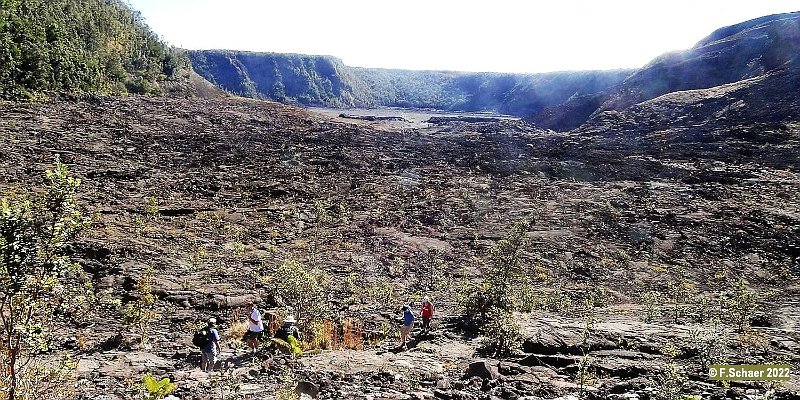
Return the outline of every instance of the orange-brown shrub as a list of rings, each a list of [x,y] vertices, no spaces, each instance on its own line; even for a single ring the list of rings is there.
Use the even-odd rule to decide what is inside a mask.
[[[362,350],[364,345],[363,340],[362,328],[361,324],[355,325],[351,319],[349,317],[343,321],[342,326],[343,337],[342,346],[347,349]]]

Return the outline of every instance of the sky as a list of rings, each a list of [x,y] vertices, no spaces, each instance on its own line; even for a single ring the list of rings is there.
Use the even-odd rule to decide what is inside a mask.
[[[140,12],[151,29],[170,45],[188,49],[224,49],[268,52],[331,55],[340,58],[348,66],[411,69],[525,73],[573,70],[600,70],[641,67],[655,57],[669,51],[689,48],[716,29],[766,15],[800,10],[798,0],[662,0],[493,0],[489,1],[407,0],[127,0],[132,7]]]

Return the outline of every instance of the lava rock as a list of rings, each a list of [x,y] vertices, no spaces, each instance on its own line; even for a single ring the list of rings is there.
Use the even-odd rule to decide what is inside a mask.
[[[466,376],[469,377],[477,377],[490,380],[495,380],[501,376],[496,365],[492,365],[489,361],[477,361],[472,363],[468,365]]]

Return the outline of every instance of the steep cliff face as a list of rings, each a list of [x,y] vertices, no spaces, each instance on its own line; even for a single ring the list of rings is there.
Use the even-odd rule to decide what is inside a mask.
[[[800,12],[760,18],[717,30],[688,51],[671,53],[658,58],[623,82],[620,87],[611,92],[605,101],[579,130],[585,133],[611,131],[643,134],[674,129],[716,127],[734,127],[756,123],[777,126],[796,120],[800,113],[800,61]]]
[[[618,87],[610,92],[606,100],[599,110],[622,110],[633,105],[668,93],[685,90],[703,89],[735,82],[763,75],[787,64],[796,62],[800,51],[800,12],[763,17],[719,29],[699,42],[690,50],[671,52],[658,57],[629,77]]]
[[[756,111],[749,103],[749,96],[757,99],[769,94],[773,90],[782,98],[796,98],[795,91],[782,91],[782,87],[796,87],[797,75],[796,65],[800,51],[800,12],[761,17],[717,30],[688,50],[670,52],[656,58],[612,88],[585,96],[575,96],[529,117],[537,125],[560,130],[572,130],[587,122],[585,130],[593,130],[599,126],[629,126],[634,121],[642,129],[665,123],[672,124],[698,120],[707,121],[717,115],[731,116],[732,110],[743,104],[748,104],[735,113],[740,116],[747,115],[768,122],[774,119],[769,112]],[[668,100],[648,102],[665,95],[669,96]],[[684,91],[694,91],[690,97],[679,93]],[[770,82],[773,88],[765,86],[761,82]],[[685,116],[676,120],[675,115]],[[729,85],[718,90],[713,88]],[[667,104],[674,109],[666,109]],[[761,80],[752,78],[767,77]]]
[[[288,54],[241,52],[220,50],[189,52],[196,72],[231,93],[248,97],[268,99],[291,104],[349,107],[397,106],[472,111],[491,111],[522,116],[527,116],[566,101],[570,98],[604,91],[618,84],[633,71],[629,70],[564,72],[537,74],[514,74],[435,71],[420,71],[348,67],[335,57]]]
[[[247,97],[267,99],[288,103],[296,103],[308,105],[327,105],[339,107],[354,106],[348,74],[343,71],[345,67],[341,61],[335,58],[326,56],[312,56],[289,54],[262,53],[224,51],[192,51],[190,56],[194,68],[199,74],[220,87],[232,93]]]
[[[800,12],[762,17],[719,29],[688,50],[665,53],[638,70],[556,72],[539,74],[513,74],[399,70],[349,67],[334,57],[286,54],[221,51],[203,51],[189,52],[194,68],[203,76],[229,92],[243,96],[269,99],[291,104],[351,107],[395,106],[471,111],[491,111],[525,117],[540,127],[564,131],[575,129],[606,110],[623,111],[635,105],[670,93],[711,88],[767,75],[784,68],[786,73],[770,76],[770,81],[780,86],[792,79],[800,50]],[[738,97],[746,96],[748,83],[744,82],[736,91]]]

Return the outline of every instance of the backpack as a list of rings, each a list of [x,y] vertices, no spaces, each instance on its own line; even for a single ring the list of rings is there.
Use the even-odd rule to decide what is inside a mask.
[[[192,340],[192,344],[202,349],[206,348],[210,340],[209,336],[210,332],[206,327],[195,332]]]
[[[285,341],[288,341],[288,337],[290,333],[286,328],[282,326],[283,327],[278,328],[274,336],[275,337]]]

